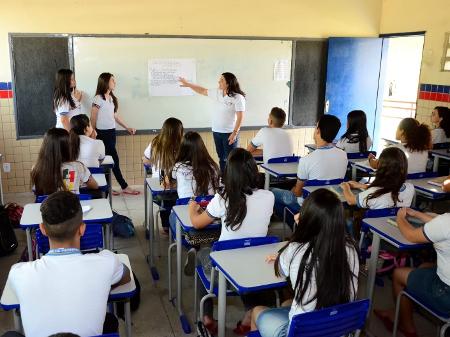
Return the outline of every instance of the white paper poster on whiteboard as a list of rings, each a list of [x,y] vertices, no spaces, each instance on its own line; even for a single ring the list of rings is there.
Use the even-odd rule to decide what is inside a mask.
[[[178,79],[180,77],[184,77],[190,82],[196,82],[196,59],[150,59],[148,63],[149,95],[152,96],[191,96],[195,93],[189,88],[180,87]]]

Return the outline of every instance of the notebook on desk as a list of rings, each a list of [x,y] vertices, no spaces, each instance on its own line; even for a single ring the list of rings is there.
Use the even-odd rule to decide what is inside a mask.
[[[406,219],[410,224],[416,228],[419,228],[424,226],[425,222],[417,218],[409,216],[407,216]],[[396,221],[396,217],[392,217],[387,220],[388,223],[396,227],[398,227],[398,223]]]
[[[341,186],[337,185],[333,186],[330,186],[329,189],[330,190],[335,193],[340,197],[341,196],[343,196],[343,190]],[[357,195],[364,190],[357,188],[357,189],[351,188],[351,192],[355,195]]]
[[[439,187],[441,187],[444,182],[447,178],[445,175],[444,177],[440,177],[427,181],[428,184],[433,185]]]

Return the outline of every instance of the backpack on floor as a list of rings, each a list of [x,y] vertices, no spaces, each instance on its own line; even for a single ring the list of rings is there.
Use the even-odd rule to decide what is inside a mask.
[[[10,221],[8,214],[4,206],[0,204],[0,256],[4,256],[9,254],[15,250],[18,246],[18,242],[13,228]]]
[[[132,220],[128,217],[117,213],[113,211],[113,214],[112,223],[111,223],[114,236],[116,236],[124,238],[129,238],[135,235],[135,229]]]

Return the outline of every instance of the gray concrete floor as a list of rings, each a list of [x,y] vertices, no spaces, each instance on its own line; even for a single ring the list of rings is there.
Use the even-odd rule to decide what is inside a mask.
[[[147,252],[148,242],[145,238],[143,224],[144,216],[144,200],[143,193],[138,196],[119,196],[113,197],[113,207],[118,213],[129,216],[133,221],[136,228],[137,235],[129,239],[115,239],[115,247],[120,253],[124,253],[129,256],[133,270],[141,283],[141,304],[138,310],[132,314],[133,328],[133,337],[171,337],[184,335],[180,325],[176,308],[168,301],[167,278],[167,255],[168,237],[162,235],[160,242],[160,257],[155,258],[161,280],[155,283],[152,279],[145,258]],[[25,236],[23,231],[17,229],[16,233],[19,240],[19,247],[12,255],[0,258],[0,290],[4,285],[11,265],[17,261],[23,249],[26,245]],[[227,336],[234,336],[232,329],[244,313],[242,305],[238,298],[229,298],[227,302]],[[388,308],[393,306],[390,279],[384,278],[385,286],[375,288],[374,305],[378,308]],[[183,277],[183,302],[186,313],[192,324],[193,320],[193,277]],[[436,328],[433,322],[422,315],[416,314],[416,320],[419,336],[435,336]],[[5,201],[13,201],[23,205],[34,201],[31,192],[5,195]],[[0,335],[6,331],[13,329],[12,313],[0,310]],[[379,337],[391,335],[374,316],[370,323],[370,330],[372,334]],[[359,293],[364,293],[366,280],[364,276],[360,276]],[[276,234],[281,233],[279,223],[273,223],[270,230]],[[120,324],[121,335],[124,336],[124,324],[122,320]],[[136,188],[142,192],[144,188],[137,186]],[[191,336],[196,336],[195,329]]]

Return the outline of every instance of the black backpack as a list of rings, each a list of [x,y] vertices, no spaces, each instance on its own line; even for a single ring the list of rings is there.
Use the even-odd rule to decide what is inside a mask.
[[[15,250],[18,246],[18,242],[13,228],[10,222],[8,214],[4,206],[0,204],[0,256],[4,256],[9,254]]]

